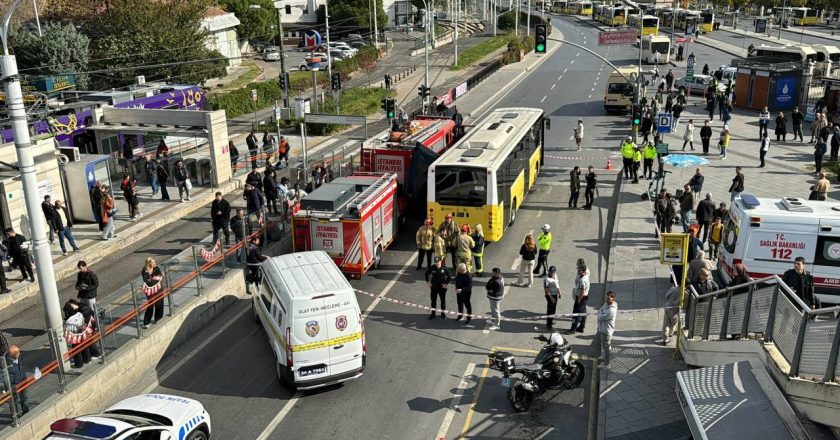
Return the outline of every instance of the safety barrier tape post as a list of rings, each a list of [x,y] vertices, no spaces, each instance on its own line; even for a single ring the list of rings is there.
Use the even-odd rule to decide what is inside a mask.
[[[197,291],[196,296],[200,296],[202,291],[201,272],[200,266],[198,260],[197,249],[197,245],[193,245],[192,250],[194,265],[194,269],[196,273],[195,282],[196,280],[196,289]]]
[[[2,368],[4,385],[5,389],[10,395],[9,402],[12,421],[12,426],[15,427],[19,426],[19,416],[17,406],[17,402],[15,398],[16,391],[16,387],[11,384],[6,356],[0,356],[0,367]]]
[[[222,271],[221,276],[222,280],[226,278],[227,268],[226,260],[228,256],[227,253],[226,245],[220,243],[221,259]],[[228,249],[231,246],[227,246]]]
[[[98,342],[100,350],[100,363],[105,364],[106,360],[106,356],[104,342],[104,337],[101,331],[102,326],[100,321],[99,314],[98,304],[94,302],[93,304],[94,320],[96,327],[96,331],[99,336]]]
[[[60,350],[59,343],[60,343],[58,333],[54,327],[48,330],[49,343],[53,356],[57,362],[58,384],[58,391],[61,395],[66,392],[66,373],[64,369],[64,360]]]
[[[131,295],[133,304],[135,321],[137,332],[137,338],[139,339],[143,337],[142,328],[140,318],[140,310],[138,306],[136,285],[135,281],[131,281],[130,285],[131,289]]]
[[[163,278],[164,288],[167,293],[168,312],[168,316],[173,316],[174,300],[174,296],[172,291],[170,287],[169,272],[169,266],[166,264],[163,265]]]

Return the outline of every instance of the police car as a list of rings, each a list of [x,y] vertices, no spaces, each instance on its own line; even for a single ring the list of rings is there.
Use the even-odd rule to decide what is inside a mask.
[[[102,440],[208,440],[211,432],[209,416],[199,401],[167,394],[147,394],[126,399],[108,408],[100,414],[93,414],[70,419],[62,419],[50,424],[51,433],[43,440],[67,440],[71,439]]]

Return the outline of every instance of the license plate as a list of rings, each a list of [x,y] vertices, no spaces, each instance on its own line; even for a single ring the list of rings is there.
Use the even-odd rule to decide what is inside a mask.
[[[313,375],[324,373],[326,372],[326,367],[320,367],[318,368],[306,370],[300,370],[300,377],[304,377],[308,376]]]
[[[510,387],[511,385],[511,378],[503,378],[505,377],[501,378],[501,385],[504,387]]]

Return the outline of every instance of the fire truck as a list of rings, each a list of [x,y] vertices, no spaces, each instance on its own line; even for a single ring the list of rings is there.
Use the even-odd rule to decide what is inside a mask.
[[[359,278],[370,269],[379,267],[383,253],[397,236],[397,224],[395,217],[397,206],[397,175],[393,173],[360,173],[348,177],[338,178],[320,187],[301,200],[300,209],[292,218],[293,250],[298,251],[323,250],[328,253],[343,272],[352,278]]]
[[[401,201],[401,208],[407,206],[409,200],[425,200],[427,167],[443,152],[453,145],[457,139],[456,126],[450,118],[429,116],[421,116],[408,122],[402,131],[386,130],[366,141],[362,144],[360,156],[360,169],[365,172],[396,173],[400,191],[400,197],[409,199]],[[400,209],[401,218],[405,210]]]

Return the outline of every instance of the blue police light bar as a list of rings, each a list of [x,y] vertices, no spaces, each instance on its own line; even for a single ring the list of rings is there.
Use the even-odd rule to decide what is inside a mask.
[[[109,426],[86,421],[82,421],[74,419],[60,419],[49,426],[53,433],[65,434],[72,437],[83,439],[106,439],[110,438],[116,433],[117,429],[113,426]]]
[[[760,206],[760,202],[758,200],[754,195],[747,193],[743,193],[739,196],[742,202],[748,209],[752,209]]]

